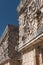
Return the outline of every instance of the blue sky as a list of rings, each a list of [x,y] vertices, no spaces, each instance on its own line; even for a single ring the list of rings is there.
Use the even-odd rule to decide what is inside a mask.
[[[17,22],[18,14],[16,9],[19,3],[19,0],[0,0],[0,36],[1,36],[7,24],[19,25],[18,24],[18,20]]]

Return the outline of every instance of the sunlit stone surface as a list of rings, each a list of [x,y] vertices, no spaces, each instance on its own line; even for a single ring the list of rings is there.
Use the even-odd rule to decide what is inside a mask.
[[[22,53],[21,54],[22,58],[21,56],[22,61],[21,65],[43,65],[43,0],[20,0],[20,3],[18,7],[17,8],[19,16],[18,21],[19,19],[19,40],[18,51]]]

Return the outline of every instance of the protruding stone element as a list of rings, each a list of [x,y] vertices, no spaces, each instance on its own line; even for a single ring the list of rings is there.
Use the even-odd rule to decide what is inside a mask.
[[[26,3],[25,4],[28,3],[28,4],[26,5],[26,7],[24,5],[23,8],[24,10],[22,11],[20,10],[20,12],[22,12],[22,13],[20,13],[20,15],[19,15],[19,50],[22,46],[24,46],[28,40],[29,43],[33,39],[40,35],[39,34],[43,33],[43,1],[42,0],[31,0],[31,2],[30,3],[28,3],[30,1],[26,0]],[[25,9],[24,9],[25,8]]]
[[[8,25],[5,30],[0,40],[0,64],[2,64],[3,65],[3,64],[7,65],[11,65],[11,62],[13,63],[14,61],[15,65],[19,65],[20,55],[20,53],[18,51],[18,47],[19,35],[19,29],[17,25],[17,27],[13,25]],[[15,48],[16,46],[16,50]],[[16,62],[18,63],[15,63]],[[12,62],[12,61],[13,61],[13,62]]]

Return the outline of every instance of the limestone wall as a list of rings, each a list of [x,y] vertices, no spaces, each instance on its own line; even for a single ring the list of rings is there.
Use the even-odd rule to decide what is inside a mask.
[[[31,50],[33,51],[30,51],[25,54],[23,54],[22,59],[22,65],[35,65],[35,50]]]

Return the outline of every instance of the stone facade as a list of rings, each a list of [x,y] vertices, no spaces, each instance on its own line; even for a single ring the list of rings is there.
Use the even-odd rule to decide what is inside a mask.
[[[19,35],[18,34],[19,32],[18,27],[17,27],[13,25],[7,25],[7,26],[0,40],[0,65],[19,65],[20,59],[20,53],[19,53],[17,48],[18,46]]]
[[[36,0],[36,1],[35,0],[31,0],[30,4],[28,4],[28,1],[26,0],[26,3],[27,5],[22,7],[21,9],[24,9],[25,8],[25,10],[23,11],[20,10],[20,12],[19,12],[19,42],[21,47],[22,47],[21,45],[24,43],[25,44],[27,41],[30,41],[43,32],[43,13],[42,10],[43,10],[43,0]],[[21,14],[20,12],[22,12]],[[22,32],[24,33],[22,34]],[[39,5],[41,5],[39,6]],[[41,3],[41,4],[40,4]],[[24,4],[25,5],[25,4]],[[37,5],[36,5],[37,4]]]
[[[0,65],[43,65],[43,0],[21,0],[19,6],[17,8],[19,17],[18,21],[19,19],[19,25],[20,26],[16,27],[12,25],[8,25],[5,30],[0,40]]]
[[[34,62],[35,58],[35,50],[30,50],[32,51],[28,51],[26,54],[26,51],[24,55],[23,53],[23,59],[22,64],[25,65],[35,65],[35,60]]]
[[[22,61],[21,65],[43,65],[43,0],[21,0],[19,6],[17,8],[19,17],[18,21],[19,19],[19,46],[18,44],[19,48],[18,46],[18,51],[22,53],[21,54],[22,59],[21,57]]]

